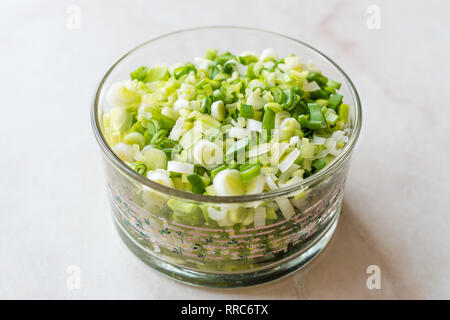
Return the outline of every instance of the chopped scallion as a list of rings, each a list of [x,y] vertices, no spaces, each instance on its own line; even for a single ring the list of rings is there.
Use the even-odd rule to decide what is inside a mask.
[[[240,111],[240,115],[245,118],[253,118],[254,114],[254,110],[252,106],[253,105],[243,104],[241,102]]]
[[[187,176],[187,178],[189,182],[192,187],[192,191],[193,193],[202,194],[205,192],[205,186],[203,181],[199,175],[194,173]]]

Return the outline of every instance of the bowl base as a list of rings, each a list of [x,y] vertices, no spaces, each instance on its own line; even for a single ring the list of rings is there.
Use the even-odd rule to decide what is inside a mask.
[[[289,275],[292,273],[301,269],[307,265],[324,249],[331,239],[336,229],[338,223],[340,212],[340,208],[327,226],[306,248],[293,257],[289,257],[289,260],[263,270],[238,274],[222,274],[203,272],[199,272],[168,263],[146,252],[139,243],[129,236],[120,223],[114,219],[115,224],[120,236],[128,248],[142,261],[151,267],[164,275],[181,282],[192,285],[197,286],[220,288],[230,288],[256,286],[277,280]]]

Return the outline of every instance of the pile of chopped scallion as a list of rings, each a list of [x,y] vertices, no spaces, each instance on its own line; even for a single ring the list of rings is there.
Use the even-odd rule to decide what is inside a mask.
[[[107,99],[110,109],[102,117],[104,135],[115,153],[138,173],[163,185],[181,190],[205,195],[234,196],[259,193],[284,187],[300,181],[322,169],[340,153],[348,141],[349,105],[342,103],[343,96],[338,93],[341,84],[326,77],[312,64],[303,64],[300,57],[293,55],[282,58],[272,49],[265,49],[260,56],[247,51],[239,55],[209,49],[203,57],[195,58],[193,63],[170,66],[142,66],[131,73],[131,79],[116,83],[109,88]],[[285,218],[293,214],[293,206],[281,200],[277,207],[273,206],[253,208],[252,219],[248,218],[248,214],[233,213],[231,219],[229,213],[218,208],[209,207],[206,211],[207,218],[192,220],[187,223],[198,224],[211,219],[222,225],[241,223],[265,225],[265,220],[276,219],[276,209],[280,209]],[[179,201],[171,198],[166,204],[179,216],[180,221],[186,222],[186,206],[180,206]]]

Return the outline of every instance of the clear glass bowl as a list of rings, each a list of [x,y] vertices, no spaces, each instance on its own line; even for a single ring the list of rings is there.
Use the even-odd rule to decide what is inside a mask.
[[[306,265],[325,247],[334,233],[341,209],[345,181],[352,151],[358,138],[361,126],[361,106],[355,87],[340,67],[319,51],[300,41],[275,33],[254,29],[235,27],[205,27],[171,33],[146,42],[132,50],[116,62],[108,71],[98,86],[92,105],[92,124],[96,138],[103,153],[107,184],[114,220],[120,235],[128,247],[142,260],[155,269],[178,280],[196,285],[216,287],[234,287],[255,285],[280,278]],[[327,77],[342,83],[340,92],[344,97],[344,102],[350,105],[350,124],[352,131],[349,141],[342,153],[324,169],[295,185],[260,194],[232,197],[207,196],[190,193],[166,187],[137,174],[116,156],[106,142],[102,131],[100,118],[104,109],[106,92],[112,83],[128,78],[130,72],[143,65],[168,64],[190,61],[196,56],[200,56],[209,48],[238,53],[245,51],[261,52],[266,47],[275,48],[282,57],[294,53],[306,61],[311,60]],[[211,205],[233,208],[251,207],[260,202],[271,201],[278,203],[290,201],[297,212],[289,219],[280,218],[270,225],[260,228],[238,226],[230,227],[209,227],[188,225],[175,218],[165,202],[169,199],[178,199],[188,205],[198,206],[201,210]]]

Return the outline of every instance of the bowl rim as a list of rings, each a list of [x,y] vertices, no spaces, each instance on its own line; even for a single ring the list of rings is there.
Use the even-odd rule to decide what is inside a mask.
[[[257,28],[237,26],[229,26],[221,25],[219,26],[206,26],[184,29],[167,33],[144,42],[129,51],[114,63],[105,74],[97,86],[92,100],[91,115],[91,124],[97,141],[103,152],[112,163],[129,177],[150,188],[165,194],[186,200],[198,202],[219,203],[241,203],[265,200],[285,196],[299,191],[327,177],[331,172],[339,167],[351,154],[360,134],[362,119],[362,112],[360,99],[357,91],[353,83],[339,65],[320,51],[304,42],[288,36],[279,33]],[[329,63],[341,74],[350,90],[356,110],[355,121],[349,141],[346,145],[341,153],[329,164],[325,168],[301,181],[278,189],[257,194],[253,194],[236,196],[214,196],[197,194],[168,187],[153,181],[139,174],[131,168],[116,155],[108,144],[102,132],[98,115],[100,95],[104,84],[114,69],[125,59],[130,55],[146,45],[163,38],[182,33],[218,29],[228,29],[248,31],[254,31],[280,37],[297,43],[311,50],[320,56]]]

